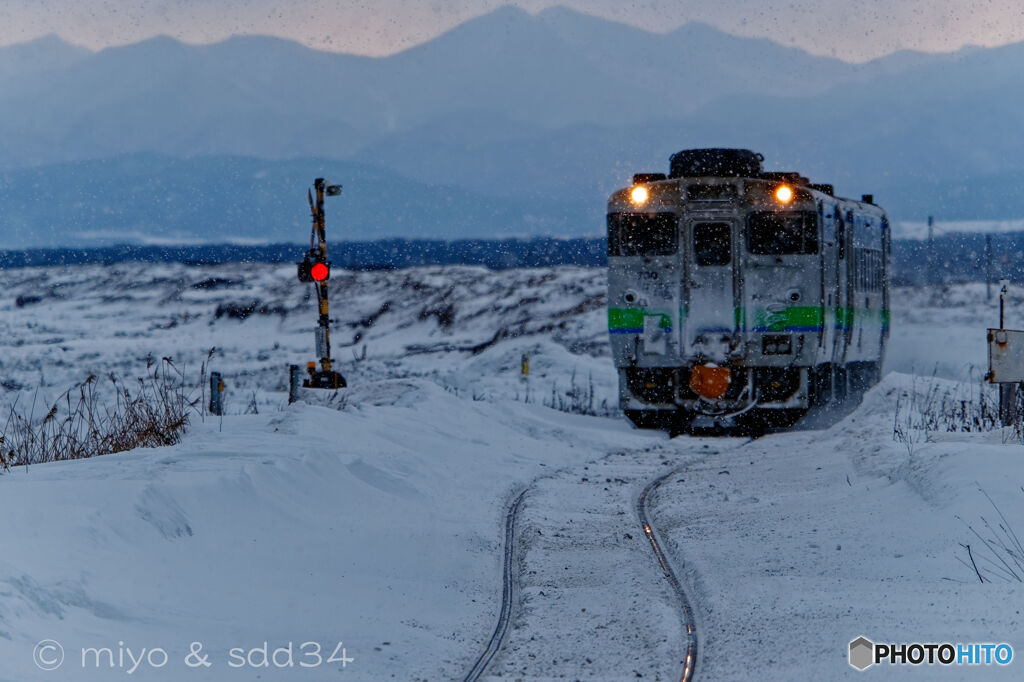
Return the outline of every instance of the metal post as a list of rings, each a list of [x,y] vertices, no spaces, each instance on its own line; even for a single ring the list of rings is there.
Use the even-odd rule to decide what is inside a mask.
[[[990,301],[992,296],[991,291],[991,284],[993,276],[992,263],[992,234],[986,234],[986,238],[985,257],[986,261],[985,270],[986,292],[986,300]]]
[[[210,397],[209,410],[211,414],[220,416],[223,415],[223,393],[225,389],[225,385],[220,372],[211,372],[210,379]]]
[[[927,280],[929,285],[935,284],[935,272],[934,263],[935,259],[934,244],[934,218],[930,214],[927,221],[928,227],[928,243],[927,266]]]
[[[1000,399],[1000,412],[1001,424],[1004,426],[1015,426],[1019,418],[1018,401],[1019,383],[999,383]]]
[[[999,406],[1001,425],[1006,426],[1015,426],[1019,420],[1018,399],[1019,383],[1004,382],[999,384],[999,395],[1000,399]],[[1000,315],[999,330],[1005,329],[1005,297],[1008,292],[1009,280],[1003,279],[1000,283]]]
[[[1008,291],[1009,280],[1000,280],[1000,312],[999,329],[1005,329],[1004,317],[1005,305],[1005,297]]]
[[[291,404],[298,400],[299,389],[302,384],[302,377],[299,365],[291,364],[289,367],[289,394],[288,403]]]

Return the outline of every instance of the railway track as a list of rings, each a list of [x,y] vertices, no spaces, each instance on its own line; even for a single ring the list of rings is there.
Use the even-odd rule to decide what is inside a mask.
[[[698,635],[694,610],[686,593],[664,549],[659,535],[652,524],[648,506],[654,493],[667,481],[681,472],[681,468],[674,466],[671,470],[648,482],[634,501],[636,517],[656,559],[661,573],[669,583],[672,592],[676,598],[682,618],[683,648],[683,667],[679,678],[681,682],[692,682],[698,662]],[[513,608],[518,592],[524,588],[518,585],[515,570],[515,543],[518,519],[526,493],[535,488],[541,481],[555,477],[548,476],[533,482],[525,489],[520,491],[506,510],[504,526],[503,577],[501,606],[497,623],[485,649],[476,660],[468,674],[463,678],[465,682],[475,682],[482,679],[506,642]],[[718,449],[702,452],[698,461],[703,461],[705,457],[717,454]],[[599,478],[605,475],[592,471],[588,474]],[[739,446],[748,445],[752,439]]]
[[[487,668],[500,649],[507,633],[511,617],[511,610],[513,601],[515,582],[513,571],[515,530],[516,519],[524,498],[528,489],[524,489],[516,497],[506,512],[505,521],[505,536],[503,566],[503,582],[501,606],[497,624],[487,646],[470,671],[464,678],[464,682],[475,682],[481,679]]]
[[[674,470],[650,482],[638,497],[636,503],[636,510],[645,535],[649,541],[661,569],[680,602],[686,635],[684,667],[680,680],[684,682],[691,682],[695,671],[698,651],[698,638],[693,609],[686,594],[660,544],[657,535],[650,522],[647,507],[648,498],[664,481],[678,474],[678,470]]]

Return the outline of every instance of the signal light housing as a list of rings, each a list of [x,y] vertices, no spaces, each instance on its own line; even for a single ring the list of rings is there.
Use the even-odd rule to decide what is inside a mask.
[[[329,267],[326,263],[318,262],[312,265],[310,272],[312,279],[317,282],[326,281],[329,277]]]
[[[298,268],[297,276],[299,281],[305,283],[318,283],[328,280],[330,275],[330,262],[316,261],[307,258],[303,261],[297,264]]]

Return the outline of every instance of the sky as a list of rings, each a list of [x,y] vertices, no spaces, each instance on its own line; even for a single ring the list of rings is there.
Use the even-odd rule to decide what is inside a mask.
[[[135,42],[161,33],[192,43],[212,43],[237,34],[267,34],[289,38],[318,49],[378,56],[395,53],[430,39],[460,23],[510,3],[534,13],[556,4],[657,32],[666,32],[690,21],[700,21],[737,35],[767,38],[817,54],[839,57],[848,61],[865,61],[903,48],[945,53],[967,45],[994,46],[1024,40],[1024,4],[1017,0],[891,0],[793,0],[775,5],[756,0],[636,0],[627,3],[620,0],[431,0],[421,1],[399,0],[71,0],[0,0],[0,46],[23,42],[54,32],[68,41],[94,49]]]

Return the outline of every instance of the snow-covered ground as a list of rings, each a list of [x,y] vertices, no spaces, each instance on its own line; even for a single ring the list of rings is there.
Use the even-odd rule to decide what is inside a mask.
[[[488,671],[503,678],[678,679],[682,655],[680,611],[636,519],[635,498],[649,481],[676,470],[652,500],[653,521],[695,603],[700,641],[699,679],[829,679],[858,674],[846,662],[848,642],[861,634],[875,641],[1021,642],[1021,590],[967,525],[988,537],[982,518],[996,520],[990,497],[1020,535],[1024,532],[1024,447],[1006,433],[943,433],[914,427],[908,394],[977,395],[985,362],[984,329],[998,320],[998,301],[986,302],[981,286],[895,293],[888,375],[859,408],[831,427],[772,435],[756,441],[679,437],[633,430],[613,412],[617,386],[606,343],[603,270],[564,268],[492,272],[475,267],[332,274],[335,355],[352,387],[337,395],[310,392],[302,403],[286,405],[286,366],[312,360],[314,305],[289,266],[124,265],[0,271],[0,401],[43,405],[91,373],[140,374],[147,355],[170,358],[191,377],[214,347],[210,369],[224,373],[228,388],[226,416],[198,418],[180,445],[10,471],[0,479],[0,680],[109,680],[127,676],[144,648],[147,654],[127,679],[182,680],[462,679],[489,640],[500,605],[504,511],[517,492],[527,489],[516,538],[517,597],[507,644]],[[1016,662],[1005,669],[953,666],[947,670],[905,670],[909,678],[1015,677]],[[56,672],[37,668],[33,651],[43,639],[61,643],[66,659]],[[1024,318],[1020,297],[1010,300],[1008,326]],[[979,583],[963,544],[993,581]],[[568,414],[550,408],[573,403],[596,416]],[[522,354],[529,355],[531,375],[521,376]],[[45,664],[56,650],[37,649]],[[908,435],[895,442],[894,423]]]

